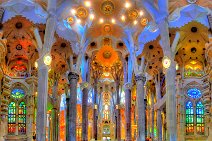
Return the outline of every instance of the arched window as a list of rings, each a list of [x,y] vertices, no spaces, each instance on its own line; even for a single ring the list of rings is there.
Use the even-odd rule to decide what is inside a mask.
[[[19,103],[17,102],[24,98],[25,94],[24,90],[19,88],[16,88],[12,90],[11,95],[11,99],[14,100],[14,98],[16,102],[11,102],[8,106],[8,134],[15,134],[17,130],[18,132],[18,134],[26,134],[26,105],[23,101]]]
[[[194,133],[194,112],[193,105],[191,101],[188,101],[186,104],[186,133],[189,134]]]
[[[26,106],[25,102],[21,102],[19,105],[18,120],[18,130],[19,134],[26,134]]]
[[[187,95],[192,98],[200,98],[201,96],[202,95],[200,90],[196,88],[191,88],[187,91]]]
[[[16,106],[15,102],[11,102],[8,107],[8,134],[15,134],[16,128]]]
[[[198,103],[197,101],[196,108],[196,119],[197,133],[202,134],[204,134],[204,107],[201,101],[199,101]]]

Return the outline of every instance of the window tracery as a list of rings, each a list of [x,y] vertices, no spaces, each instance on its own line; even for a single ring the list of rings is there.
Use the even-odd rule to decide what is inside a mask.
[[[188,101],[186,104],[186,132],[187,134],[195,132],[194,131],[194,110],[193,105],[191,101]]]

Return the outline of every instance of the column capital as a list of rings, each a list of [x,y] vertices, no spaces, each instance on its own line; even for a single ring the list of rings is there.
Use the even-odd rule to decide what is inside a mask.
[[[133,88],[132,87],[132,83],[128,82],[124,84],[124,88],[125,90]]]
[[[80,86],[81,90],[86,89],[84,88],[90,89],[91,88],[91,84],[88,82],[84,82],[80,83]]]
[[[77,73],[73,72],[69,72],[68,77],[68,79],[69,81],[73,79],[79,80],[79,75]]]
[[[141,81],[145,82],[146,80],[146,76],[145,78],[144,74],[137,74],[135,77],[136,82],[139,81],[143,80]]]

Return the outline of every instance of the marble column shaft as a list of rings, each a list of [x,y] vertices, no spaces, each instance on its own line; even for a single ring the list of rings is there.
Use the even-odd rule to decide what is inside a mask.
[[[45,141],[46,139],[46,127],[47,115],[46,117],[47,109],[47,105],[48,87],[48,66],[46,66],[41,60],[37,62],[39,66],[38,69],[38,93],[37,110],[36,127],[36,140],[39,141]]]
[[[125,113],[126,117],[125,115],[126,119],[126,141],[131,141],[132,139],[132,137],[131,132],[132,134],[131,127],[131,90],[130,88],[126,88],[125,91],[125,104],[126,102],[125,111],[126,111]]]
[[[137,127],[138,131],[138,134],[137,141],[145,141],[145,111],[144,94],[144,83],[146,80],[146,78],[141,74],[137,75],[136,74],[135,80],[136,78],[136,88],[137,86],[136,93],[137,106],[138,112],[138,125],[137,123],[138,129]]]
[[[81,91],[83,92],[82,101],[82,141],[87,141],[88,139],[88,96],[89,90],[87,86],[86,88],[85,88]]]
[[[154,116],[155,112],[154,111],[154,94],[155,93],[151,92],[151,126],[152,130],[151,134],[151,138],[154,140],[155,137],[154,132],[154,123],[155,125]]]
[[[79,79],[79,75],[78,74],[74,72],[70,72],[68,75],[68,78],[70,86],[70,98],[67,104],[68,110],[70,110],[66,113],[70,114],[68,116],[68,121],[67,119],[68,125],[68,133],[65,134],[69,137],[67,137],[67,141],[76,141],[76,118],[77,110],[76,112],[77,98],[77,83]]]
[[[120,141],[121,139],[121,122],[120,107],[120,102],[119,87],[120,83],[118,82],[116,82],[116,93],[117,97],[116,95],[117,100],[116,103],[118,105],[118,109],[116,109],[116,115],[117,121],[115,122],[117,122],[116,124],[116,128],[117,132],[116,130],[117,134],[116,132],[117,136],[117,140]]]
[[[162,141],[162,122],[161,111],[159,108],[157,111],[157,129],[158,141]],[[158,78],[155,83],[157,84],[155,84],[156,88],[156,92],[157,102],[161,99],[161,93],[160,80],[160,76],[158,76]]]
[[[98,112],[97,114],[97,108],[96,110],[94,106],[93,113],[93,137],[96,141],[97,139],[97,126],[98,114],[97,116]],[[94,103],[97,107],[97,87],[98,81],[96,78],[94,81]]]

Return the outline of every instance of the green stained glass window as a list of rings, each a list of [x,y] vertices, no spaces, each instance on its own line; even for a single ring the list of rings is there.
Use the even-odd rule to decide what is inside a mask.
[[[186,133],[189,134],[193,134],[194,132],[194,114],[193,103],[190,101],[189,100],[186,104]]]
[[[197,129],[197,133],[200,134],[204,134],[204,106],[200,100],[198,103],[197,101],[196,108],[196,117]]]
[[[15,88],[17,89],[13,89],[11,95],[12,97],[17,99],[22,98],[25,96],[25,93],[23,89],[19,89]]]
[[[18,130],[19,134],[26,134],[26,106],[25,102],[21,102],[19,105],[18,118]]]
[[[15,102],[11,102],[8,107],[8,134],[15,134],[16,126],[16,106]]]

